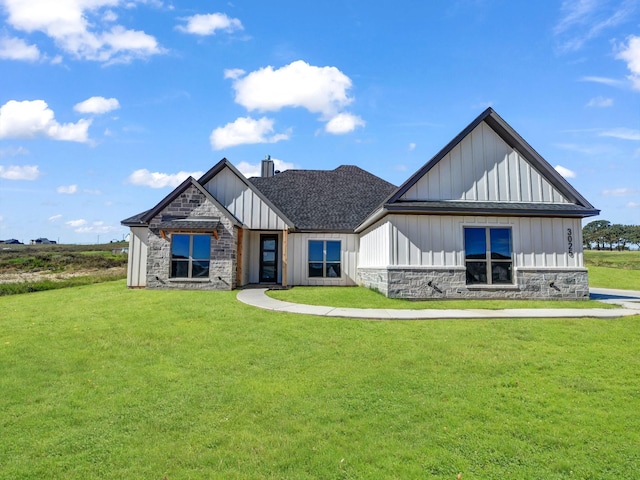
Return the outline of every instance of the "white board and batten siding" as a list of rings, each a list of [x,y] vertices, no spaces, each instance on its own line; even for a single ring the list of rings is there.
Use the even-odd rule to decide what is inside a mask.
[[[129,251],[128,256],[128,262],[127,287],[146,287],[147,265],[148,233],[148,227],[130,227]]]
[[[230,169],[225,167],[205,185],[206,190],[215,198],[233,215],[242,223],[252,229],[261,230],[282,230],[287,228],[285,221]]]
[[[496,201],[517,202],[568,203],[567,199],[536,170],[527,161],[518,151],[507,145],[486,122],[482,122],[474,129],[401,197],[402,200],[429,200]]]
[[[391,254],[389,265],[439,267],[464,266],[464,227],[511,227],[514,259],[514,266],[524,268],[583,268],[581,225],[580,219],[566,218],[458,216],[391,215],[384,220],[389,224],[388,229]],[[382,225],[377,230],[384,232]],[[371,264],[362,266],[379,266]]]
[[[356,285],[356,275],[359,239],[357,234],[321,233],[288,233],[288,256],[289,262],[287,272],[287,284],[292,285],[331,286],[351,286]],[[339,240],[341,244],[341,264],[342,274],[340,278],[309,278],[308,273],[308,240]]]
[[[385,267],[389,265],[391,256],[390,232],[391,224],[386,218],[377,222],[360,234],[359,259],[359,267],[376,268]]]

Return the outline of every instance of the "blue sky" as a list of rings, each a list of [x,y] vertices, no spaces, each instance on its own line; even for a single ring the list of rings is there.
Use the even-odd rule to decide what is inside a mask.
[[[0,239],[15,238],[25,242],[42,236],[65,243],[90,243],[122,239],[127,232],[119,221],[155,205],[188,175],[198,176],[225,156],[247,175],[255,174],[265,154],[276,160],[276,168],[332,169],[342,164],[355,164],[399,186],[490,105],[602,213],[600,217],[615,223],[640,224],[640,4],[635,0],[575,0],[532,2],[499,0],[400,0],[392,3],[355,0],[236,2],[155,0],[0,0]]]

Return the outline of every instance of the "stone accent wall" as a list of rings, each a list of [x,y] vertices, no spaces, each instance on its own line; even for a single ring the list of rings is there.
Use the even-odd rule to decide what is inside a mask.
[[[502,286],[466,285],[466,272],[464,267],[441,268],[417,267],[389,267],[385,268],[358,268],[359,284],[378,291],[390,298],[401,298],[418,300],[439,298],[508,299],[560,299],[585,300],[589,298],[587,269],[524,269],[516,271],[516,284]]]
[[[192,186],[187,189],[161,212],[149,222],[149,228],[147,267],[147,288],[164,289],[230,290],[235,289],[237,284],[237,270],[236,266],[237,252],[237,229],[227,215],[206,198],[204,194]],[[196,217],[203,216],[220,218],[220,223],[217,228],[218,240],[211,236],[211,255],[209,279],[170,279],[170,255],[171,233],[167,233],[163,239],[159,228],[163,215]]]

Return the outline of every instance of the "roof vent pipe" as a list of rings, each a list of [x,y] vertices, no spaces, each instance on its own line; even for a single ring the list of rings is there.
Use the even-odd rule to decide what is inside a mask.
[[[265,159],[263,161],[262,159],[261,170],[261,177],[265,178],[274,176],[274,163],[271,159],[270,155],[266,155]]]

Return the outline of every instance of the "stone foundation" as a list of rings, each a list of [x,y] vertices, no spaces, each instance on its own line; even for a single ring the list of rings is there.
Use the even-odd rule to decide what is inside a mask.
[[[358,283],[379,292],[390,298],[399,298],[420,300],[427,299],[461,298],[484,299],[554,299],[587,300],[589,296],[587,269],[519,269],[515,270],[516,282],[512,285],[466,285],[466,271],[464,267],[439,268],[417,267],[388,267],[386,268],[358,268]]]

